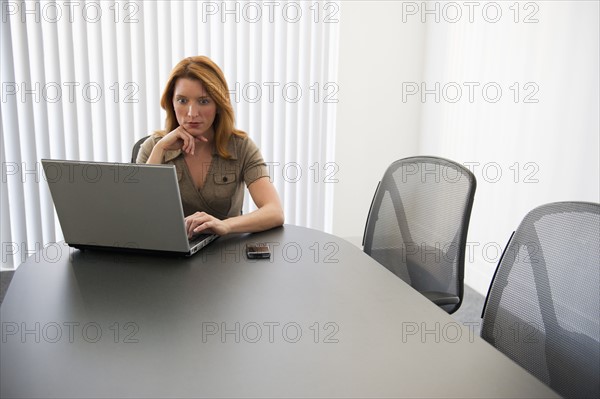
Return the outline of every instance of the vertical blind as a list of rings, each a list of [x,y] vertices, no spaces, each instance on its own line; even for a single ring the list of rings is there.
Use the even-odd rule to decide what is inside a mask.
[[[337,172],[334,160],[334,137],[337,96],[337,46],[341,4],[335,1],[277,1],[273,2],[211,1],[3,1],[1,36],[1,134],[2,180],[1,205],[2,263],[5,268],[17,267],[29,254],[63,238],[40,163],[42,158],[120,162],[128,162],[134,141],[164,127],[164,113],[158,102],[171,68],[184,57],[201,54],[209,56],[223,69],[230,87],[230,97],[236,112],[236,126],[248,133],[261,149],[284,206],[286,222],[330,231],[333,188]],[[246,192],[244,213],[255,209]]]

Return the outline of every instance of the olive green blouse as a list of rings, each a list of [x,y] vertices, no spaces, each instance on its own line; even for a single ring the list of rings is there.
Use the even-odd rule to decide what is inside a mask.
[[[228,151],[231,155],[231,159],[223,159],[214,148],[211,163],[206,165],[208,171],[203,187],[197,189],[184,159],[184,154],[181,150],[165,151],[163,163],[175,165],[183,208],[185,217],[201,210],[219,219],[240,215],[242,209],[244,194],[244,184],[248,186],[257,179],[268,176],[267,167],[257,146],[249,137],[240,137],[232,134],[228,146]],[[145,163],[149,157],[154,146],[162,138],[158,134],[153,134],[141,145],[136,162]]]

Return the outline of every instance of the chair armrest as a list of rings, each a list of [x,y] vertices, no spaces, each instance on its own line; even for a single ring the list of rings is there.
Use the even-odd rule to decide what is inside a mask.
[[[435,291],[424,291],[420,293],[423,295],[435,304],[439,306],[448,305],[452,305],[460,303],[460,297],[447,293]]]

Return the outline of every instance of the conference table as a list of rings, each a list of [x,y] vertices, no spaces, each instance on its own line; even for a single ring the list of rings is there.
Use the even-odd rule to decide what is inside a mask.
[[[554,392],[472,332],[474,327],[457,322],[351,243],[322,231],[289,225],[264,232],[221,237],[190,258],[160,255],[72,249],[62,242],[51,244],[32,256],[17,269],[0,309],[3,336],[0,345],[0,391],[2,397],[120,398],[133,397],[480,397],[558,397]],[[247,259],[244,245],[255,242],[269,243],[272,253],[271,259]]]

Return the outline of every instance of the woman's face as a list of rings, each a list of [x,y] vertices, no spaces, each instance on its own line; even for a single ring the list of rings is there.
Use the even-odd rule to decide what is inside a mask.
[[[186,78],[179,78],[176,82],[174,91],[173,104],[177,120],[180,126],[183,126],[186,131],[195,137],[203,136],[209,139],[214,133],[213,124],[217,110],[217,106],[213,99],[209,97],[203,85],[200,81]]]

